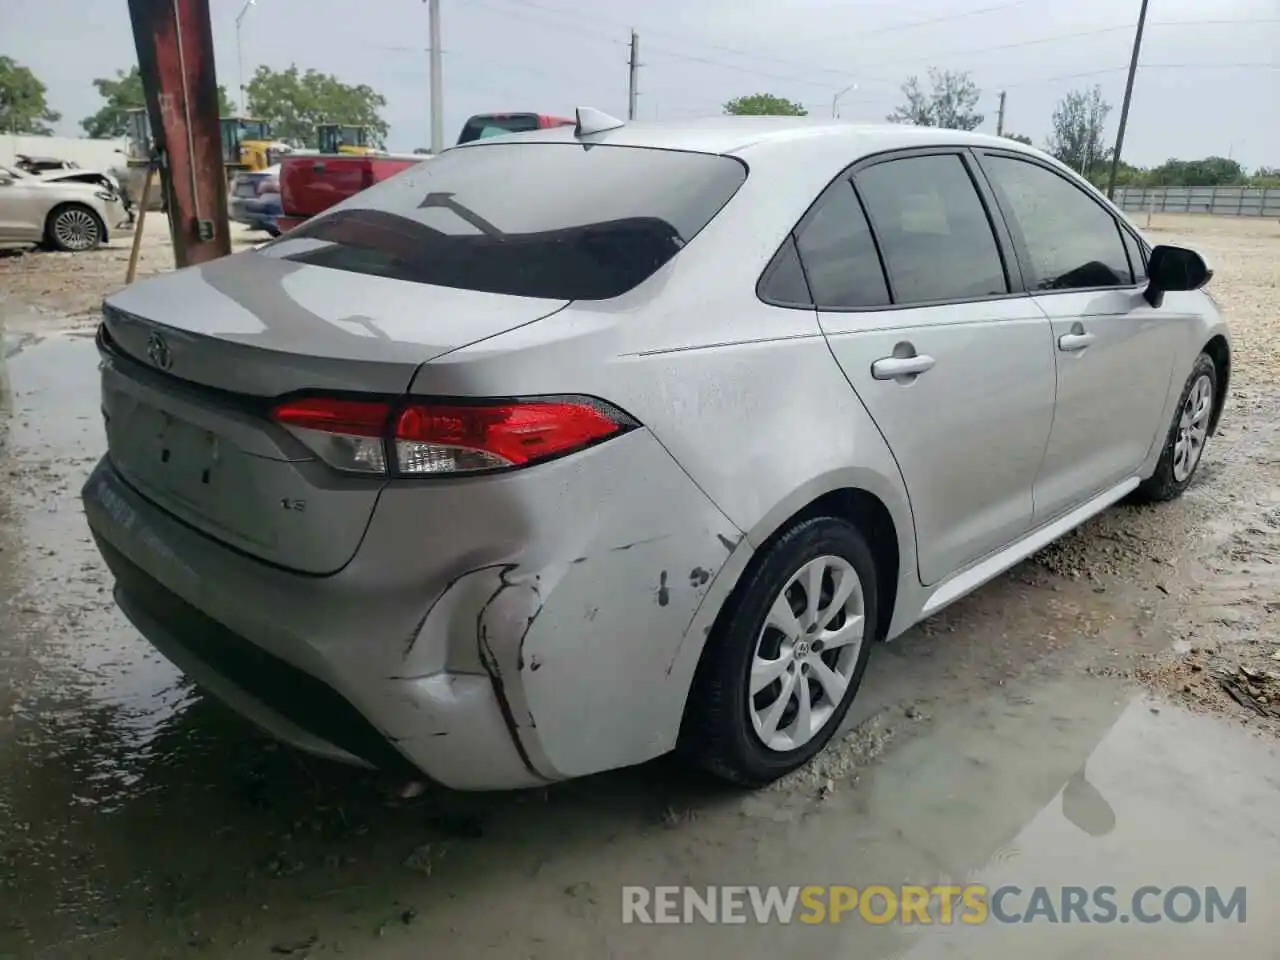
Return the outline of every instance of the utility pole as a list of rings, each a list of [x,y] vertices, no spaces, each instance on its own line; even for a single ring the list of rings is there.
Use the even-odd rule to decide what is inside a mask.
[[[255,4],[256,0],[246,0],[235,20],[239,99],[239,110],[241,116],[247,116],[246,89],[244,74],[241,37],[243,21],[251,6]]]
[[[639,41],[637,33],[632,29],[630,39],[629,70],[629,94],[628,119],[633,120],[637,119],[638,98],[639,94],[638,87],[638,71],[640,64],[638,59]]]
[[[426,0],[429,9],[430,59],[430,101],[431,123],[431,149],[434,156],[439,154],[444,150],[443,132],[442,50],[441,45],[440,0]]]
[[[1003,136],[1004,132],[1004,124],[1006,104],[1006,91],[1001,91],[999,95],[999,105],[997,121],[997,130],[996,132],[998,136]]]
[[[1108,199],[1113,199],[1131,100],[1140,53],[1142,39],[1148,7],[1148,0],[1142,0],[1137,23],[1120,119],[1108,182],[1107,195]]]

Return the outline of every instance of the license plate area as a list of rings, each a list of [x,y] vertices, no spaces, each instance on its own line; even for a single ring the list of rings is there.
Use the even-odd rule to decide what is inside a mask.
[[[254,184],[238,184],[235,189],[234,196],[241,198],[254,198],[256,195],[256,188]]]
[[[253,516],[259,500],[254,467],[269,469],[277,465],[244,452],[224,436],[183,419],[122,391],[112,391],[106,398],[106,431],[112,459],[119,471],[142,490],[174,512],[200,520],[244,540],[264,545],[271,543],[261,517]]]

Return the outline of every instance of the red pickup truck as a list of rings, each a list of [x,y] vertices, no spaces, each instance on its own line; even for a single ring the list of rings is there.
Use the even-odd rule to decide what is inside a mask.
[[[336,155],[295,153],[284,157],[281,162],[280,183],[282,215],[276,219],[279,228],[283,233],[341,201],[428,158],[420,155]]]
[[[280,183],[282,214],[277,221],[281,232],[286,231],[341,201],[430,157],[422,155],[378,154],[364,156],[296,153],[284,157],[281,162]],[[530,113],[492,113],[472,116],[465,124],[457,142],[461,144],[502,134],[573,125],[575,120],[558,116]]]

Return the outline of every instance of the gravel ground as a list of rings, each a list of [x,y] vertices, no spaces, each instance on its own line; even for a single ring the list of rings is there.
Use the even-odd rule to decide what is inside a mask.
[[[120,230],[99,250],[88,253],[60,253],[17,247],[0,248],[0,289],[29,305],[48,319],[39,326],[77,327],[96,324],[101,302],[105,297],[123,286],[133,239],[132,231]],[[146,218],[137,272],[138,279],[173,269],[174,261],[167,221],[163,215],[152,213]],[[231,224],[233,249],[242,249],[268,239],[265,233],[251,232],[237,224]],[[36,329],[9,329],[10,333],[40,332]]]
[[[1280,370],[1280,229],[1280,222],[1264,218],[1155,214],[1147,227],[1145,215],[1135,215],[1135,222],[1156,243],[1173,243],[1192,247],[1204,255],[1216,272],[1210,288],[1228,317],[1235,340],[1234,376],[1236,384],[1275,384]]]

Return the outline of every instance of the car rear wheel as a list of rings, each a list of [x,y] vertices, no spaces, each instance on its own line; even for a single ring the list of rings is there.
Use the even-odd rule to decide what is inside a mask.
[[[56,208],[50,213],[46,230],[47,239],[52,246],[59,250],[70,252],[80,252],[95,249],[101,244],[106,232],[103,225],[95,212],[89,208],[78,204],[67,204]]]
[[[1135,490],[1134,499],[1139,502],[1160,502],[1172,500],[1180,496],[1190,484],[1200,463],[1209,434],[1217,390],[1217,369],[1211,357],[1201,352],[1184,386],[1161,456],[1154,473]]]
[[[857,527],[837,517],[817,517],[798,522],[769,546],[748,571],[709,638],[689,698],[681,734],[681,751],[689,758],[722,778],[748,786],[762,786],[804,765],[826,745],[838,729],[859,689],[876,629],[876,572],[871,552]]]

